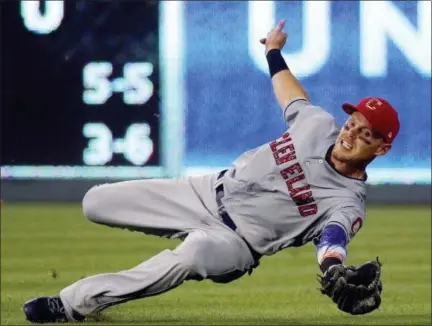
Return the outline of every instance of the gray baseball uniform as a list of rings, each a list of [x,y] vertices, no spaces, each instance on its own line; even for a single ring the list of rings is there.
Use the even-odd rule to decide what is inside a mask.
[[[85,216],[94,222],[114,227],[125,228],[163,237],[174,238],[180,237],[184,240],[174,251],[166,250],[133,268],[119,273],[101,274],[83,279],[62,290],[60,296],[69,315],[74,311],[84,315],[126,301],[159,294],[167,291],[190,279],[199,280],[208,279],[224,283],[232,281],[253,270],[259,264],[253,250],[263,255],[270,255],[286,247],[303,245],[319,235],[323,228],[330,223],[337,223],[343,227],[350,239],[360,227],[365,216],[364,199],[364,182],[342,176],[326,161],[326,155],[337,137],[339,131],[333,117],[322,109],[312,105],[303,99],[296,99],[288,105],[284,113],[289,128],[280,138],[245,153],[237,159],[220,181],[217,174],[168,180],[141,180],[102,185],[92,188],[83,198],[83,211]],[[235,231],[226,224],[219,213],[216,197],[216,188],[222,182],[225,193],[221,200],[225,209],[237,227]]]

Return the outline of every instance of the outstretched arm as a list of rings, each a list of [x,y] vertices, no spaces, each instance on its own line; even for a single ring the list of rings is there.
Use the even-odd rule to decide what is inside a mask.
[[[381,304],[382,283],[380,278],[381,272],[381,264],[379,260],[367,262],[359,266],[346,266],[343,264],[346,257],[346,247],[348,240],[344,227],[335,223],[331,223],[325,227],[321,235],[316,244],[317,248],[318,260],[323,276],[319,275],[320,289],[321,293],[330,297],[340,310],[355,315],[369,313],[379,308]]]
[[[340,224],[333,223],[326,226],[322,232],[320,237],[315,242],[317,250],[317,255],[318,263],[322,272],[325,273],[331,266],[336,265],[343,264],[346,258],[347,252],[346,246],[348,242],[347,235],[344,229]]]
[[[362,218],[358,217],[360,213],[359,207],[352,206],[343,208],[338,208],[328,220],[328,224],[323,229],[318,238],[314,240],[317,250],[317,255],[319,266],[323,274],[319,276],[319,281],[321,285],[321,293],[328,296],[335,303],[340,310],[354,315],[361,314],[366,314],[380,307],[381,301],[382,283],[380,278],[381,272],[381,265],[379,261],[370,261],[358,266],[345,266],[344,264],[347,254],[347,245],[353,237],[360,230],[362,223]]]
[[[265,39],[261,39],[260,42],[265,45],[265,52],[268,63],[274,91],[275,95],[280,106],[284,110],[294,99],[302,98],[309,100],[307,93],[299,82],[288,68],[285,61],[282,56],[281,51],[285,44],[288,35],[282,31],[285,23],[282,19],[277,25],[267,36]]]

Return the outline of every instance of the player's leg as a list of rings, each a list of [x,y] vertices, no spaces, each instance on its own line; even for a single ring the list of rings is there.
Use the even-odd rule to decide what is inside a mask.
[[[191,232],[181,244],[174,251],[166,250],[135,267],[118,273],[101,274],[85,278],[69,286],[61,291],[58,304],[61,305],[62,314],[65,310],[69,320],[73,318],[80,320],[92,312],[100,311],[110,306],[141,298],[157,295],[168,291],[180,285],[187,280],[198,280],[209,279],[215,282],[227,283],[239,278],[247,272],[252,270],[257,264],[244,240],[235,233],[224,227],[219,221],[215,220],[203,229]],[[39,316],[46,312],[46,308],[36,312]]]
[[[241,276],[255,264],[254,260],[245,242],[236,234],[218,220],[216,204],[213,187],[216,176],[206,176],[201,178],[165,180],[133,181],[95,187],[86,194],[83,203],[84,214],[94,222],[116,227],[128,228],[152,234],[171,237],[195,231],[174,251],[166,250],[131,270],[113,274],[103,274],[80,280],[62,291],[62,300],[54,298],[52,302],[45,300],[33,301],[25,306],[27,316],[34,314],[32,319],[51,320],[60,320],[64,314],[63,301],[70,318],[73,310],[84,315],[91,311],[102,309],[110,305],[141,297],[162,293],[179,285],[185,280],[209,278],[221,282],[226,282]]]
[[[84,197],[82,204],[84,214],[90,221],[112,227],[125,228],[163,237],[175,237],[181,234],[185,234],[201,224],[204,217],[209,218],[209,209],[213,210],[216,203],[211,189],[216,176],[208,175],[206,176],[193,178],[138,180],[106,184],[91,188]],[[198,187],[195,185],[199,180]]]
[[[168,291],[180,285],[187,280],[195,280],[199,281],[207,278],[217,282],[227,283],[244,275],[247,271],[252,269],[255,263],[251,253],[246,244],[237,234],[222,227],[213,225],[209,228],[192,232],[187,237],[174,251],[166,250],[135,267],[118,273],[101,274],[83,279],[62,290],[60,296],[69,314],[73,311],[85,316],[92,312],[101,310],[113,305],[136,299],[157,295]]]

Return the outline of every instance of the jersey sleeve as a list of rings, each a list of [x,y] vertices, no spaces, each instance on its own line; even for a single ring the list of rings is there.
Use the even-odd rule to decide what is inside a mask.
[[[294,127],[296,125],[301,124],[306,121],[312,121],[316,123],[333,118],[329,113],[320,107],[313,105],[308,101],[304,98],[296,98],[287,105],[284,110],[284,116],[285,120],[290,127]]]
[[[360,206],[351,205],[344,207],[340,207],[333,212],[328,220],[328,224],[335,224],[341,226],[346,233],[348,242],[352,240],[352,239],[362,227],[365,218],[365,214],[364,207]]]
[[[337,134],[339,130],[337,123],[333,116],[322,108],[311,104],[310,102],[303,98],[296,98],[287,105],[284,111],[284,118],[292,134],[300,137],[304,137],[320,139],[327,137],[333,134]]]

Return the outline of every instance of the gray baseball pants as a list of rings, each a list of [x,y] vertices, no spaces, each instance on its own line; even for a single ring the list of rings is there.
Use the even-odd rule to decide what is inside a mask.
[[[256,263],[246,243],[239,235],[224,224],[218,214],[214,186],[217,179],[217,174],[196,177],[170,179],[136,180],[95,186],[86,193],[83,200],[83,213],[90,221],[112,227],[124,228],[162,237],[184,239],[174,250],[165,250],[131,269],[114,273],[100,274],[82,279],[62,290],[60,296],[68,315],[72,317],[72,310],[84,316],[93,312],[102,310],[110,306],[132,300],[160,294],[181,285],[184,281],[209,279],[219,283],[227,283],[239,278],[254,268]]]

